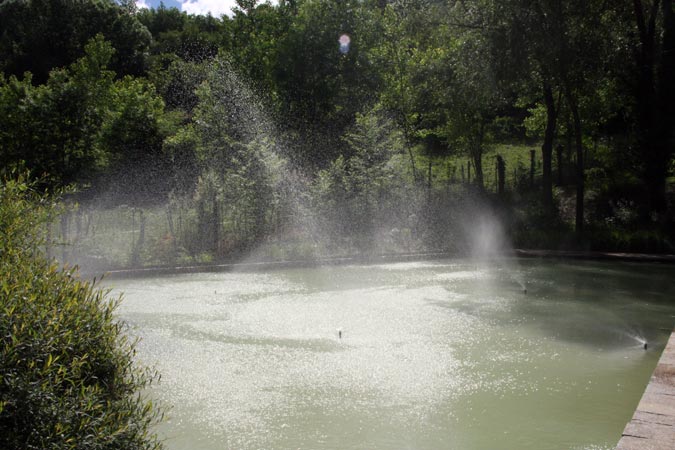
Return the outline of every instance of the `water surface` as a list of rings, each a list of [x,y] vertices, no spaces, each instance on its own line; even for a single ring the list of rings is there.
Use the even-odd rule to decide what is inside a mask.
[[[675,322],[674,268],[668,266],[607,263],[512,261],[493,264],[447,261],[274,270],[269,272],[189,274],[108,282],[126,295],[117,313],[130,324],[130,333],[141,336],[138,358],[160,370],[163,379],[150,392],[164,404],[172,406],[160,430],[168,449],[606,449],[614,448],[642,393]],[[649,341],[649,351],[642,350],[642,338]]]

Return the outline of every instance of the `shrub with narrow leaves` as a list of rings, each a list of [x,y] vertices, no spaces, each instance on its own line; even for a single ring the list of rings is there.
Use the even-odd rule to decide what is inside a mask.
[[[156,376],[152,371],[138,368],[134,362],[134,343],[125,336],[122,325],[113,315],[118,300],[112,300],[92,282],[79,279],[75,269],[62,269],[44,256],[42,235],[47,220],[54,208],[51,197],[36,192],[23,175],[0,183],[0,448],[7,450],[18,449],[159,449],[162,445],[150,430],[162,414],[141,392]]]

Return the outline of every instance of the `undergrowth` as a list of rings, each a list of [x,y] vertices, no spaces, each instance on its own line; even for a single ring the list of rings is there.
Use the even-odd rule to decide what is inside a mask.
[[[20,449],[140,449],[160,449],[162,445],[150,429],[161,417],[161,411],[140,392],[156,378],[152,370],[137,367],[134,361],[135,343],[124,334],[123,323],[116,320],[113,313],[119,300],[112,300],[92,282],[79,279],[76,269],[63,269],[47,258],[43,248],[46,225],[56,206],[55,197],[39,193],[26,176],[15,174],[12,179],[4,179],[0,185],[0,380],[0,448],[7,450]]]

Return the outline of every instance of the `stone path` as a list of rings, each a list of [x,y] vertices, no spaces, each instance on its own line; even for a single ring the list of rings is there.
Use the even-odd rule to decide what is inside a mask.
[[[616,450],[675,450],[675,332],[673,332],[637,408],[631,421],[626,425]]]

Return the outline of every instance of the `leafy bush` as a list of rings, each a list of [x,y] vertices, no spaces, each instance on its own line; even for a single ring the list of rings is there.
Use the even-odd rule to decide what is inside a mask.
[[[631,230],[615,226],[608,225],[606,226],[597,226],[591,227],[588,231],[588,239],[592,243],[591,250],[627,252],[634,253],[663,253],[672,254],[675,250],[675,244],[670,236],[657,229],[648,230],[650,229]]]
[[[133,363],[134,345],[123,333],[123,324],[114,319],[113,314],[117,301],[112,301],[91,282],[80,280],[75,269],[61,270],[44,255],[42,231],[55,205],[50,197],[37,193],[24,176],[0,182],[0,380],[0,449],[159,449],[162,445],[149,429],[162,415],[140,392],[155,378],[152,371],[137,368]]]

